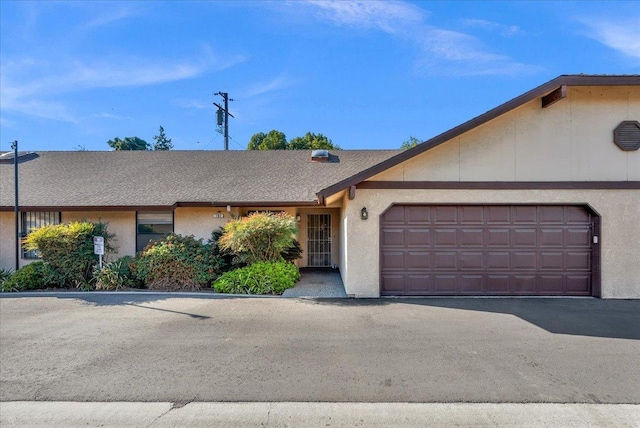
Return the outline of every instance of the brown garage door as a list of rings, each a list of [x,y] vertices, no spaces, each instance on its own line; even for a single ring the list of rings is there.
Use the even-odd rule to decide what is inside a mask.
[[[381,247],[380,254],[382,295],[592,295],[592,216],[585,208],[578,206],[524,205],[507,206],[503,205],[398,205],[390,208],[381,218]]]

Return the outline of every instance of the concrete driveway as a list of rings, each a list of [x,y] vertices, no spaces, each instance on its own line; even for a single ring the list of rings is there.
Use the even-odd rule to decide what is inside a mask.
[[[474,402],[640,403],[640,301],[607,301],[595,299],[410,299],[368,300],[332,299],[190,298],[151,295],[64,294],[59,297],[21,297],[3,294],[0,299],[0,401],[30,400],[83,401],[151,401],[180,403],[203,401]]]

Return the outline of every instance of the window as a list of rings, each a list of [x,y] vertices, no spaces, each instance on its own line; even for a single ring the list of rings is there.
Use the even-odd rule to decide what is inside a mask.
[[[143,250],[151,240],[156,241],[162,240],[168,235],[173,232],[173,211],[167,211],[165,212],[137,212],[136,229],[136,252]]]
[[[21,212],[21,236],[24,238],[34,229],[47,225],[53,225],[60,224],[61,214],[60,212]],[[41,255],[35,250],[27,251],[23,247],[21,253],[22,259],[39,259]]]

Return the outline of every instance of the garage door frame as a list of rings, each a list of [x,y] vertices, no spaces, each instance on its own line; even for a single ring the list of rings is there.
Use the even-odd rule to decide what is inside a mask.
[[[597,238],[597,242],[591,241],[591,297],[601,297],[601,244],[602,240],[601,231],[601,216],[593,207],[588,204],[574,203],[559,203],[561,202],[547,203],[528,202],[526,203],[468,203],[464,202],[460,203],[453,202],[431,203],[414,203],[392,202],[386,209],[382,211],[378,218],[378,258],[379,295],[382,295],[382,266],[381,262],[382,246],[383,218],[387,212],[396,206],[503,206],[564,206],[579,207],[585,209],[592,217],[592,236]],[[454,295],[448,295],[444,294],[444,296],[457,297]],[[572,297],[570,296],[556,296],[559,297]]]

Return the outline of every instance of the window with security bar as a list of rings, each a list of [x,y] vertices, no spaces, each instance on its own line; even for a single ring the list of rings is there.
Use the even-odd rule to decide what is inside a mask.
[[[43,226],[60,224],[61,220],[61,212],[21,212],[21,237],[24,238],[33,230]],[[21,257],[24,259],[39,259],[40,255],[37,250],[28,251],[22,247],[21,252]]]

